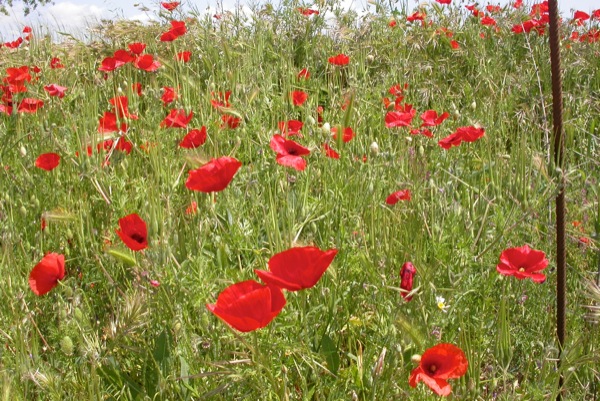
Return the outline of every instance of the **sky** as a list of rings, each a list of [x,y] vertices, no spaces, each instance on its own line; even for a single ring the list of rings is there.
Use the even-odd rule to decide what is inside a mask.
[[[42,26],[48,28],[73,33],[77,37],[90,26],[102,19],[113,19],[120,18],[145,21],[156,17],[159,6],[159,1],[140,0],[136,1],[102,0],[55,0],[53,4],[38,8],[27,17],[23,17],[22,6],[18,0],[14,0],[14,5],[9,16],[0,14],[0,41],[7,41],[16,39],[21,33],[23,26],[28,25],[34,27]],[[180,0],[184,11],[193,8],[199,11],[214,14],[217,9],[233,9],[236,4],[244,5],[244,0]],[[572,16],[572,10],[581,10],[589,13],[592,9],[600,9],[600,0],[558,0],[562,16]],[[374,6],[368,4],[366,0],[342,0],[343,4],[359,11],[369,10],[374,12]],[[479,0],[479,4],[483,6],[487,4],[506,4],[514,0]],[[399,0],[399,5],[404,1],[408,1],[408,9],[412,10],[418,4],[413,0]],[[529,4],[539,1],[525,0],[524,3]],[[310,6],[310,0],[302,3]],[[466,4],[472,4],[478,1],[474,0]]]

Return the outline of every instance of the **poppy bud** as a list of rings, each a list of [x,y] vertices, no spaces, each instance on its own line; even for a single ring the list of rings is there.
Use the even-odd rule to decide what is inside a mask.
[[[471,104],[471,108],[474,112],[477,106],[476,100],[475,102],[474,100]]]
[[[83,313],[79,307],[76,307],[74,310],[74,316],[76,320],[82,322],[84,318]]]
[[[371,63],[372,62],[376,59],[375,58],[373,55],[369,54],[368,56],[367,54],[366,60],[367,58],[367,62]]]
[[[419,363],[421,360],[421,355],[419,354],[414,354],[413,356],[412,354],[411,361],[414,363]]]
[[[22,215],[25,216],[27,215],[27,208],[26,210],[25,206],[21,206],[19,210]]]
[[[60,344],[60,346],[62,351],[65,355],[70,356],[73,354],[74,350],[74,345],[72,340],[69,336],[65,336],[61,339]]]
[[[424,154],[424,147],[421,145],[420,144],[418,150],[419,156],[423,156]]]
[[[312,116],[308,116],[306,120],[306,123],[309,125],[313,125],[317,122],[315,120]]]
[[[372,154],[373,155],[375,156],[379,154],[379,147],[377,143],[376,142],[372,142],[372,144],[370,146],[370,150]]]
[[[19,150],[20,150],[20,152],[21,156],[25,157],[27,155],[27,151],[25,147],[23,146],[21,146]]]

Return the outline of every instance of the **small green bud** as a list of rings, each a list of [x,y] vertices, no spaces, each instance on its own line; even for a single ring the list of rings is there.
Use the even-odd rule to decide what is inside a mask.
[[[72,340],[69,336],[65,336],[61,339],[60,344],[60,346],[62,351],[65,355],[70,356],[73,354],[74,350],[74,345]]]

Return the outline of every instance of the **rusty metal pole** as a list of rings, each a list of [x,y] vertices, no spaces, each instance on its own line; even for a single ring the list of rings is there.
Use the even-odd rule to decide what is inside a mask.
[[[564,176],[564,139],[562,111],[563,107],[562,94],[562,84],[560,54],[560,41],[558,5],[558,0],[549,0],[548,4],[549,8],[550,26],[549,36],[552,82],[553,114],[554,156],[554,163],[559,175],[559,191],[556,197],[556,254],[557,280],[556,297],[557,301],[556,310],[557,334],[559,349],[559,355],[556,369],[560,371],[565,339],[566,324],[565,320],[566,298],[566,261],[565,238],[565,186],[566,182]],[[557,401],[562,401],[564,378],[562,373],[560,373]]]

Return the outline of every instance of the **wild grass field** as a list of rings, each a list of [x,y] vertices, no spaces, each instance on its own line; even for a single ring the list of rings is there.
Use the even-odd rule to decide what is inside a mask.
[[[600,11],[562,16],[561,33],[566,155],[562,171],[553,162],[551,77],[548,45],[547,2],[505,6],[431,3],[415,9],[374,1],[368,14],[344,9],[336,2],[299,3],[286,1],[206,15],[187,4],[164,3],[157,22],[145,26],[129,21],[104,21],[83,40],[70,37],[58,44],[35,29],[0,46],[1,99],[0,106],[0,384],[2,400],[428,400],[441,398],[472,400],[554,400],[563,374],[565,400],[598,400],[600,395],[599,281],[600,183]],[[555,226],[554,201],[564,173],[566,178],[567,218],[567,334],[562,363],[557,370]]]

